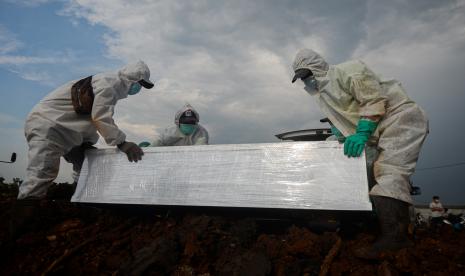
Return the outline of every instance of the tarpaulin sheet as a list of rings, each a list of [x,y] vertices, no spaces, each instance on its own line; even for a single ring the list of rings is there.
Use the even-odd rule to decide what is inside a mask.
[[[211,145],[205,146],[154,147],[144,148],[143,160],[136,163],[129,163],[125,154],[116,149],[100,149],[87,151],[76,191],[72,198],[72,202],[132,204],[239,207],[300,209],[346,210],[372,210],[369,200],[365,157],[349,158],[343,155],[342,145],[335,142],[281,142],[279,143]]]

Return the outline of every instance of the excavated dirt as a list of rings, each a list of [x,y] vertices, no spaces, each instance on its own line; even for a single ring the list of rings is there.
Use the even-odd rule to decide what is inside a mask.
[[[13,239],[8,235],[8,222],[17,190],[4,184],[0,188],[1,241],[0,275],[34,274],[69,275],[264,275],[465,275],[465,232],[455,232],[451,227],[442,227],[440,233],[431,234],[426,228],[416,231],[414,247],[383,255],[379,260],[366,261],[356,258],[352,253],[354,249],[374,240],[375,229],[371,227],[373,220],[358,220],[351,218],[352,223],[346,227],[315,227],[316,223],[300,218],[272,220],[249,216],[245,213],[237,214],[197,210],[192,213],[189,208],[178,210],[128,206],[80,206],[70,203],[65,198],[69,197],[69,189],[57,189],[49,194],[51,199],[43,201],[35,217],[21,235]]]

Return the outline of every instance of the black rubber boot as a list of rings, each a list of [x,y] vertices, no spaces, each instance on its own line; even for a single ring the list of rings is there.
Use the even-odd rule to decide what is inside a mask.
[[[36,216],[40,207],[40,203],[41,199],[33,197],[29,197],[27,198],[18,200],[15,202],[10,215],[9,228],[10,239],[12,240],[17,238],[27,230],[28,226],[33,220]]]
[[[408,203],[402,201],[387,197],[373,196],[372,198],[378,218],[381,234],[377,240],[372,245],[356,249],[355,254],[357,257],[365,259],[378,259],[383,252],[394,251],[404,248],[413,247],[413,242],[409,240],[408,236],[409,214],[409,207]]]

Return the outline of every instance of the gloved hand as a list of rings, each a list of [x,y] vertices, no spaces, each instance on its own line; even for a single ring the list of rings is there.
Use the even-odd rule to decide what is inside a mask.
[[[331,124],[331,131],[333,135],[335,135],[339,143],[344,143],[346,138],[335,126]]]
[[[150,145],[150,143],[146,141],[144,141],[138,144],[140,145],[137,146],[142,147],[149,147]]]
[[[360,119],[357,126],[356,133],[352,135],[347,137],[344,144],[344,154],[349,157],[359,157],[363,151],[366,143],[370,137],[377,127],[378,123],[373,121],[364,119]]]
[[[126,142],[126,141],[116,146],[127,155],[129,161],[132,162],[136,162],[142,159],[142,157],[144,154],[142,150],[139,146],[132,142]]]

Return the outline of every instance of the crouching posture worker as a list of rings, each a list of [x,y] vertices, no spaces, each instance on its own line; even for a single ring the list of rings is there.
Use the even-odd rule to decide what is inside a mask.
[[[130,95],[136,95],[142,87],[150,89],[155,85],[149,80],[150,70],[143,61],[127,65],[116,72],[109,72],[97,74],[80,80],[71,81],[56,89],[39,102],[32,110],[28,116],[25,125],[25,134],[29,148],[26,180],[19,187],[18,199],[13,211],[18,213],[16,217],[21,220],[23,213],[26,217],[37,205],[39,200],[45,197],[48,189],[57,176],[59,170],[60,160],[62,156],[69,162],[73,164],[74,177],[76,182],[84,159],[84,151],[97,142],[100,134],[108,145],[116,146],[127,155],[129,161],[136,162],[141,159],[143,152],[135,143],[126,141],[126,135],[118,127],[113,120],[113,116],[116,103]],[[19,221],[13,221],[12,228],[18,227]]]
[[[207,145],[209,140],[208,132],[204,127],[199,124],[199,113],[190,105],[186,103],[175,115],[175,125],[167,128],[150,143],[148,142],[142,142],[138,145],[142,147],[154,146],[152,147],[163,146],[176,146],[199,145]]]
[[[413,245],[408,236],[409,214],[409,206],[412,202],[409,178],[413,174],[422,145],[428,132],[428,121],[424,112],[416,103],[409,98],[400,83],[396,80],[382,81],[363,62],[356,60],[336,65],[330,65],[317,53],[308,49],[303,49],[298,52],[293,63],[293,68],[295,75],[292,82],[301,79],[305,85],[305,90],[316,99],[317,103],[340,135],[345,137],[344,142],[344,154],[349,157],[359,157],[367,147],[367,163],[374,165],[368,169],[371,180],[370,197],[374,204],[381,230],[381,234],[376,242],[368,247],[358,248],[356,255],[363,258],[376,258],[382,251],[402,249]]]

